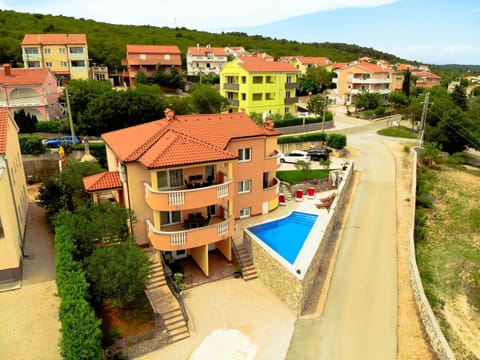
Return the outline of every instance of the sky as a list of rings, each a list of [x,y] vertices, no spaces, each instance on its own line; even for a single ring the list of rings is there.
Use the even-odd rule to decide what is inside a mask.
[[[0,9],[22,12],[69,16],[116,24],[179,27],[216,33],[236,31],[278,39],[295,40],[301,42],[337,42],[369,47],[409,60],[432,64],[465,64],[480,65],[480,0],[267,0],[205,0],[137,0],[133,2],[125,0],[0,0]]]

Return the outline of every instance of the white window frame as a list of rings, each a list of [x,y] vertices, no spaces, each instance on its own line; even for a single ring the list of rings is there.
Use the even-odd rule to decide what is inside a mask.
[[[59,48],[59,53],[61,54],[65,54],[66,50],[65,52],[66,49],[64,48]]]
[[[61,67],[67,67],[67,62],[63,61],[61,61]]]
[[[49,48],[44,48],[44,53],[46,54],[50,54],[51,53],[51,49]]]
[[[161,211],[159,215],[160,220],[161,224],[159,225],[163,226],[181,223],[182,221],[182,215],[181,211],[177,210],[175,211]],[[168,218],[166,223],[162,223],[162,214],[168,215],[167,216]],[[174,219],[175,215],[176,216],[178,220],[176,222]]]
[[[244,207],[246,208],[241,208],[240,211],[239,216],[240,214],[240,218],[245,218],[250,217],[251,212],[251,208],[249,207]]]
[[[183,187],[184,183],[184,177],[183,170],[181,169],[171,169],[169,170],[158,171],[157,174],[157,188],[160,189],[165,189]],[[165,174],[168,184],[169,185],[160,187],[158,183],[158,177],[160,173],[161,173]],[[181,179],[180,183],[173,186],[172,185],[172,181],[176,176],[174,173],[180,174],[181,171]]]
[[[251,180],[241,180],[239,181],[238,182],[238,193],[241,194],[250,193],[251,191]]]
[[[53,65],[51,61],[46,61],[45,65],[47,65],[45,66],[49,68],[53,67]]]
[[[247,162],[251,161],[252,155],[252,151],[251,147],[247,147],[249,148],[239,148],[238,151],[238,161],[241,162]]]

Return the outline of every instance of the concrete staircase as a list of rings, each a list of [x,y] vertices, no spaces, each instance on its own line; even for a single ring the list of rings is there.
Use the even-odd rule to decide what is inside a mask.
[[[290,188],[286,183],[282,182],[280,184],[279,192],[283,194],[284,195],[286,200],[289,201],[292,199],[292,195],[290,191]]]
[[[172,293],[167,283],[162,264],[157,261],[149,249],[144,250],[153,263],[152,271],[147,285],[145,291],[154,311],[161,316],[163,320],[168,333],[168,343],[173,343],[184,339],[190,337],[189,329],[184,317],[180,306],[177,299]]]
[[[258,275],[255,267],[246,248],[242,246],[237,248],[238,252],[239,259],[243,265],[242,272],[242,278],[246,281],[248,281],[253,280],[258,278]]]

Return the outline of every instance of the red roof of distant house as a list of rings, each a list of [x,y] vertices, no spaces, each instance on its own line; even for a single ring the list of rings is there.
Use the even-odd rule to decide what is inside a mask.
[[[7,138],[7,129],[9,118],[9,114],[7,109],[5,108],[0,108],[0,154],[5,154],[6,152]]]
[[[325,67],[333,63],[328,58],[324,57],[315,57],[297,56],[293,56],[293,58],[297,58],[296,59],[304,64],[311,64],[316,65],[320,67]]]
[[[403,71],[415,69],[415,67],[411,65],[407,64],[398,64],[397,66],[397,70],[399,71]]]
[[[433,73],[422,71],[424,72],[413,72],[412,75],[419,77],[421,77],[429,79],[441,79],[441,77]]]
[[[341,62],[337,63],[334,63],[332,67],[334,69],[339,69],[344,67],[348,64],[347,63]]]
[[[355,66],[362,67],[368,71],[374,73],[384,73],[388,72],[389,73],[393,73],[394,71],[388,67],[375,64],[366,62],[352,62],[343,67],[344,68],[354,67]]]
[[[6,86],[15,85],[37,85],[42,84],[50,71],[49,69],[45,68],[27,68],[29,69],[21,68],[10,68],[10,76],[5,76],[5,70],[0,71],[0,85]]]
[[[292,73],[293,72],[298,73],[300,71],[288,63],[282,62],[270,61],[266,61],[258,57],[243,56],[239,58],[239,66],[250,72],[288,72]]]
[[[227,56],[227,54],[224,48],[220,47],[188,47],[188,52],[194,56],[203,56],[208,52],[212,53],[216,56]]]
[[[84,187],[86,191],[97,191],[113,189],[118,188],[122,188],[122,185],[118,171],[112,172],[105,172],[86,177],[83,178]]]
[[[181,52],[177,46],[149,45],[126,45],[127,57],[125,64],[137,64],[154,65],[158,64],[167,65],[181,65]]]
[[[256,124],[245,114],[240,112],[227,114],[178,115],[171,120],[163,119],[140,125],[103,134],[102,137],[108,145],[122,162],[133,162],[137,161],[147,168],[158,168],[235,159],[238,155],[226,151],[229,142],[235,139],[264,136],[277,136],[282,134],[275,130],[265,128]]]
[[[75,45],[86,44],[87,42],[85,34],[26,34],[21,44],[22,45]]]

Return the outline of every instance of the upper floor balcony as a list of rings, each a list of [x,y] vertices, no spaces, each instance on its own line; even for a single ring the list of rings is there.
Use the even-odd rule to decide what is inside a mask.
[[[267,201],[273,199],[278,196],[278,195],[280,191],[280,181],[279,179],[275,177],[268,183],[263,185],[263,197],[264,201],[267,200]]]
[[[356,77],[354,76],[349,78],[349,82],[350,81],[355,84],[385,84],[390,83],[392,82],[391,78],[385,78],[365,77]]]
[[[147,237],[155,249],[162,251],[170,251],[188,249],[216,242],[227,238],[233,236],[234,228],[234,217],[230,216],[225,219],[218,217],[213,217],[208,225],[191,229],[184,230],[182,224],[166,226],[161,230],[156,229],[150,221],[146,219],[147,231]]]
[[[297,103],[298,101],[298,97],[287,97],[286,99],[285,97],[285,102],[286,104],[290,104]]]
[[[171,211],[186,210],[196,208],[205,207],[212,204],[224,202],[233,198],[234,190],[234,184],[232,179],[222,183],[198,187],[190,189],[186,188],[166,190],[155,190],[146,182],[144,182],[145,190],[145,200],[151,209],[159,211]]]
[[[224,89],[227,90],[239,90],[239,84],[231,83],[224,83]]]
[[[280,153],[278,150],[274,150],[270,155],[265,157],[264,159],[263,170],[264,172],[271,171],[276,171],[277,168],[280,163]]]
[[[232,99],[228,99],[228,101],[229,105],[233,106],[237,106],[238,108],[239,104],[239,100]]]
[[[295,82],[288,82],[286,83],[285,84],[285,88],[288,89],[299,89],[299,83]]]

